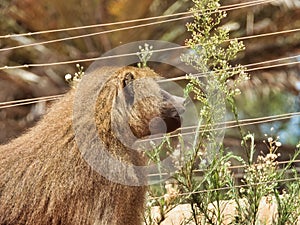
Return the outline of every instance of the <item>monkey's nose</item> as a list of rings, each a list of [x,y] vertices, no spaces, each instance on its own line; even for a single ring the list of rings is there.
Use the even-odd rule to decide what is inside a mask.
[[[186,98],[178,97],[180,96],[173,96],[175,95],[172,96],[174,100],[175,105],[174,103],[174,105],[179,115],[183,114],[185,112],[185,108],[184,106],[186,102]]]
[[[182,115],[185,111],[185,107],[182,105],[176,105],[176,110],[179,115]]]

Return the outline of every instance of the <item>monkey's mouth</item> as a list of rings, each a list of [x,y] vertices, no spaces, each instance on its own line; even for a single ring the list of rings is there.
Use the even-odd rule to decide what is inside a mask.
[[[182,119],[181,116],[185,111],[185,107],[180,107],[182,108],[168,108],[168,109],[163,111],[163,112],[160,116],[152,118],[149,124],[150,134],[161,134],[170,133],[176,130],[181,127],[182,123]]]
[[[166,131],[168,133],[170,133],[176,130],[181,127],[181,119],[179,115],[175,115],[177,116],[164,118],[164,122],[165,122],[167,130],[166,128]]]
[[[176,130],[181,127],[181,119],[179,115],[175,115],[177,116],[163,117],[162,118],[158,117],[153,118],[150,122],[149,129],[150,127],[150,132],[152,135],[155,134],[161,134],[170,133]]]

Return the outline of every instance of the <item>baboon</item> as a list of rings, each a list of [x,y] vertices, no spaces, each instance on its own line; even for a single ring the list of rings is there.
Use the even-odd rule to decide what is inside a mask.
[[[37,125],[21,136],[0,147],[0,225],[46,225],[51,224],[74,225],[96,224],[105,225],[133,225],[142,224],[142,218],[146,189],[146,185],[142,182],[138,185],[128,185],[112,181],[103,174],[99,173],[84,157],[90,154],[97,154],[97,146],[89,135],[90,126],[85,115],[86,100],[89,96],[79,99],[83,94],[77,91],[81,82],[73,89],[50,108],[48,113],[39,121]],[[136,68],[127,66],[121,68],[107,67],[99,68],[84,76],[93,78],[92,82],[83,85],[87,95],[97,93],[92,112],[94,122],[97,129],[97,136],[109,154],[127,165],[144,166],[147,160],[143,152],[131,149],[129,145],[119,140],[121,135],[123,139],[135,137],[139,139],[162,131],[154,118],[161,118],[166,123],[166,132],[172,132],[181,126],[180,119],[180,112],[183,108],[183,102],[160,88],[156,81],[158,75],[153,71],[147,68]],[[76,136],[75,129],[85,135],[83,145],[87,144],[90,149],[80,149]],[[132,170],[129,174],[129,181],[131,175],[139,181],[146,179],[146,174]],[[104,168],[107,164],[110,169],[115,169],[98,155],[96,163]],[[122,132],[125,121],[131,131]],[[97,86],[94,81],[105,80],[103,84]],[[75,110],[84,112],[76,116]],[[78,98],[80,104],[74,105]],[[124,171],[114,171],[119,174]],[[131,132],[131,136],[126,135]],[[133,82],[139,80],[142,82]]]

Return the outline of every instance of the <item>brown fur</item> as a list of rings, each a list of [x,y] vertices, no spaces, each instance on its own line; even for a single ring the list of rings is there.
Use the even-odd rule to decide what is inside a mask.
[[[82,157],[86,152],[80,152],[76,143],[73,126],[73,104],[76,91],[72,90],[65,97],[55,104],[49,112],[35,127],[25,134],[6,145],[0,147],[0,225],[15,225],[19,224],[42,225],[54,224],[71,225],[99,224],[104,225],[134,225],[141,224],[146,190],[146,186],[129,186],[111,182],[92,169],[92,168]],[[129,71],[135,78],[150,77],[157,77],[155,73],[148,69],[138,69],[130,67],[124,68],[105,68],[94,71],[88,76],[95,76],[100,79],[108,78],[107,82],[100,93],[95,105],[95,122],[98,129],[98,135],[110,153],[123,161],[136,165],[145,165],[145,158],[140,154],[121,144],[111,128],[111,112],[115,98],[122,89],[122,82]],[[140,83],[134,86],[134,94],[149,92],[157,93],[145,101],[135,104],[129,117],[129,123],[133,133],[138,137],[143,137],[150,134],[148,124],[151,118],[166,113],[170,104],[165,102],[159,94],[159,88],[154,81],[147,84]],[[115,116],[117,121],[124,122],[121,117],[125,110],[121,109]],[[85,128],[85,117],[80,120],[81,127]],[[94,91],[92,85],[86,90]],[[145,177],[136,176],[141,180]],[[123,102],[122,106],[127,107]]]

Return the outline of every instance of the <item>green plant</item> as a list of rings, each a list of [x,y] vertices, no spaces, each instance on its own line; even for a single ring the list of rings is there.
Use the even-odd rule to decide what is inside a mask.
[[[234,196],[237,203],[240,199],[244,199],[246,203],[246,207],[237,207],[238,215],[236,218],[241,224],[260,224],[265,222],[258,218],[259,207],[264,197],[269,205],[273,204],[277,205],[277,217],[276,214],[272,220],[272,224],[293,224],[297,221],[298,213],[300,209],[299,193],[300,183],[296,172],[293,173],[293,179],[290,178],[290,172],[293,171],[292,164],[300,152],[298,148],[293,157],[284,167],[280,168],[279,165],[278,159],[280,155],[277,151],[281,146],[281,142],[279,141],[279,137],[268,137],[266,141],[264,141],[269,151],[266,155],[258,154],[257,161],[248,160],[252,163],[244,163],[245,170],[245,174],[242,180],[244,187],[239,189],[240,194]],[[250,140],[251,149],[250,150],[252,160],[255,150],[254,139],[254,135],[249,134],[242,141],[246,141]],[[280,193],[279,189],[282,184],[280,181],[285,181],[286,188]]]
[[[197,69],[201,75],[188,75],[189,82],[185,90],[185,95],[192,95],[201,107],[199,111],[199,122],[196,129],[194,142],[189,146],[182,146],[184,162],[172,177],[171,181],[177,185],[175,198],[171,203],[166,201],[165,196],[168,192],[164,185],[151,186],[149,191],[150,207],[159,207],[160,215],[158,220],[151,220],[151,213],[146,221],[153,221],[146,225],[159,224],[165,219],[167,213],[178,204],[185,203],[190,204],[191,216],[185,219],[181,224],[225,224],[247,224],[255,225],[267,223],[259,217],[259,208],[262,200],[277,206],[277,216],[272,217],[272,224],[294,224],[298,217],[300,208],[299,193],[300,183],[296,172],[293,173],[293,179],[288,179],[291,175],[292,164],[300,152],[300,142],[294,156],[286,166],[280,168],[278,160],[280,156],[277,152],[281,145],[278,137],[268,137],[265,143],[269,151],[265,156],[260,154],[255,159],[256,148],[254,142],[254,134],[245,134],[239,126],[243,145],[247,156],[246,161],[230,152],[226,153],[221,143],[224,127],[220,126],[224,118],[224,105],[229,104],[238,124],[238,112],[234,97],[241,93],[239,86],[243,81],[247,81],[249,77],[245,72],[245,68],[240,65],[231,66],[231,62],[236,58],[238,53],[244,50],[244,45],[235,39],[230,41],[228,30],[220,26],[221,21],[227,14],[219,9],[220,5],[218,0],[193,0],[194,6],[191,10],[194,14],[194,21],[187,24],[187,28],[191,33],[191,37],[186,43],[192,53],[181,56],[183,61]],[[230,166],[231,161],[239,162],[239,167],[244,169],[244,177],[239,185]],[[278,188],[287,179],[285,190],[281,193]],[[234,210],[229,213],[225,211],[232,204]],[[153,156],[160,156],[161,145]],[[154,157],[158,164],[159,157]]]
[[[151,57],[153,53],[153,46],[150,45],[146,43],[145,42],[144,47],[140,46],[139,45],[139,50],[141,50],[137,53],[138,59],[139,57],[140,62],[137,64],[139,68],[147,67],[147,63]]]
[[[187,162],[177,174],[177,179],[179,178],[186,192],[195,192],[205,189],[217,189],[228,186],[233,183],[232,176],[229,172],[225,172],[220,177],[221,171],[228,171],[226,166],[230,160],[234,158],[240,160],[231,154],[224,154],[220,140],[223,134],[223,127],[216,126],[224,120],[226,101],[230,103],[235,113],[234,97],[240,93],[238,86],[242,81],[248,80],[248,76],[245,72],[245,68],[240,65],[232,66],[231,61],[236,58],[237,54],[244,49],[244,45],[235,39],[229,41],[229,31],[220,26],[221,21],[227,14],[223,11],[219,10],[220,5],[218,0],[208,0],[200,1],[194,0],[194,6],[191,10],[194,14],[194,21],[187,24],[187,28],[191,33],[191,38],[185,43],[194,53],[182,56],[182,60],[196,69],[203,75],[204,79],[200,79],[192,74],[187,77],[190,81],[186,88],[186,94],[193,93],[196,100],[200,102],[201,107],[197,129],[194,144],[186,161]],[[205,218],[203,223],[216,224],[221,224],[223,219],[220,205],[220,201],[229,197],[229,193],[217,191],[211,191],[201,195],[193,195],[188,200],[193,211],[195,224],[203,224],[197,218],[197,214],[203,214]],[[193,171],[197,161],[203,162],[209,160],[210,164],[202,178],[196,177]],[[212,201],[215,209],[209,213],[207,207]]]
[[[300,186],[299,178],[296,170],[294,170],[293,177],[297,179],[299,179],[292,182],[290,182],[286,185],[286,189],[282,191],[281,195],[278,190],[274,188],[274,193],[278,207],[278,213],[277,224],[279,225],[290,224],[294,224],[297,222],[300,211],[300,202],[299,198]]]
[[[239,159],[230,153],[226,155],[222,149],[222,144],[218,142],[220,133],[216,126],[218,122],[223,120],[225,111],[224,110],[225,98],[232,102],[233,97],[240,92],[237,87],[240,82],[248,79],[243,67],[239,65],[234,67],[231,66],[230,61],[234,59],[238,52],[242,51],[244,47],[242,43],[235,40],[229,41],[229,31],[219,26],[222,19],[226,16],[225,12],[219,10],[219,1],[213,0],[195,1],[194,6],[191,10],[194,15],[194,22],[187,24],[187,28],[191,33],[191,39],[187,40],[186,44],[193,52],[193,54],[187,54],[182,56],[182,60],[204,74],[206,79],[203,81],[192,75],[187,76],[190,81],[185,90],[186,95],[193,93],[196,100],[200,102],[201,106],[199,117],[199,123],[196,131],[195,140],[191,149],[185,149],[184,164],[177,172],[173,178],[178,185],[181,192],[196,193],[200,190],[207,189],[217,189],[226,186],[233,182],[231,174],[228,170],[229,161],[234,158]],[[179,202],[185,202],[190,204],[193,212],[193,221],[197,224],[201,224],[197,214],[205,214],[205,221],[211,224],[215,224],[217,218],[218,223],[222,222],[221,214],[220,201],[230,196],[225,192],[213,191],[202,195],[192,194],[185,196],[181,196]],[[208,159],[210,162],[205,173],[202,178],[194,172],[195,168],[206,168]],[[217,210],[212,213],[208,213],[208,205],[213,201],[217,201],[214,206]],[[211,155],[215,157],[209,157],[209,150]],[[161,205],[157,201],[156,205]],[[139,57],[143,59],[146,57]]]

